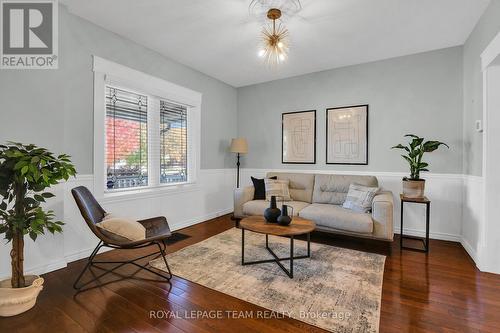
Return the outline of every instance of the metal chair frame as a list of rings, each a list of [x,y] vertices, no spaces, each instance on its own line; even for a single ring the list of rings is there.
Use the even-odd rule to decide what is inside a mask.
[[[112,273],[117,269],[125,265],[130,264],[156,275],[168,282],[170,282],[172,275],[170,268],[166,259],[166,245],[163,241],[161,242],[156,241],[132,248],[124,248],[105,243],[101,240],[88,258],[85,266],[78,276],[73,285],[73,288],[79,292],[87,290],[82,288],[98,280],[108,274]],[[134,259],[122,261],[96,261],[94,260],[101,248],[106,247],[123,250],[144,248],[155,245],[158,246],[159,250],[155,252],[138,257]],[[168,272],[168,274],[162,274],[151,269],[145,265],[142,265],[136,262],[154,255],[160,256],[162,257]],[[93,266],[105,272],[80,285],[78,285],[85,272],[91,268]],[[113,268],[109,269],[100,266],[97,264],[117,264]]]
[[[98,282],[98,280],[108,274],[112,273],[116,274],[117,269],[126,265],[132,265],[151,273],[161,278],[168,283],[172,279],[172,274],[166,258],[166,245],[165,241],[171,234],[167,220],[163,217],[159,217],[137,221],[150,231],[146,239],[137,241],[129,241],[123,238],[119,238],[115,239],[112,235],[105,233],[96,226],[104,217],[106,213],[99,204],[87,188],[81,186],[76,188],[72,189],[72,193],[85,221],[90,229],[98,238],[99,242],[88,258],[87,262],[75,281],[73,286],[78,292],[94,288],[95,287],[83,288],[94,282]],[[131,250],[152,247],[158,246],[157,251],[129,260],[95,260],[101,248],[105,247],[122,250]],[[138,262],[143,259],[151,257],[156,255],[156,259],[161,256],[165,265],[167,272],[163,274],[149,267]],[[80,283],[82,278],[87,271],[91,271],[95,278],[84,283]],[[90,267],[98,268],[104,272],[96,277]],[[111,268],[101,267],[105,264],[114,264],[115,266]]]

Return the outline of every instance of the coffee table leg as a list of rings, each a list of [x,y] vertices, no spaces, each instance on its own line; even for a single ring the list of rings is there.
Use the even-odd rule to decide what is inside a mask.
[[[309,232],[307,235],[307,257],[310,257],[311,255],[311,247],[310,245],[311,235]]]
[[[245,229],[243,228],[241,228],[242,232],[242,258],[241,260],[243,266],[245,264],[244,259],[244,233]]]
[[[293,269],[294,251],[294,237],[292,236],[290,236],[290,270],[289,274],[288,274],[290,278],[293,278]]]
[[[273,257],[273,259],[269,259],[245,262],[244,257],[245,235],[245,229],[241,227],[242,233],[242,257],[241,261],[242,265],[252,265],[266,263],[274,262],[291,278],[293,278],[294,260],[299,259],[309,258],[311,253],[310,240],[310,233],[307,234],[307,255],[294,256],[294,236],[290,236],[290,256],[285,258],[279,258],[269,246],[268,236],[266,233],[266,248]],[[280,261],[290,260],[289,269],[286,268]]]

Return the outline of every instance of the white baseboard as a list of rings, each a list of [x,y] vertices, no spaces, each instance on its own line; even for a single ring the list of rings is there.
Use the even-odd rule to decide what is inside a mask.
[[[473,248],[468,242],[467,240],[462,237],[462,238],[460,242],[463,247],[476,264],[477,266],[478,261],[477,261],[478,259],[476,251]]]
[[[229,214],[233,212],[233,208],[232,207],[214,213],[208,214],[204,216],[195,218],[190,220],[175,224],[170,226],[172,231],[174,231],[178,230],[198,224],[204,222],[224,215]]]
[[[452,234],[437,232],[429,232],[429,238],[432,239],[450,241],[461,243],[462,237],[459,235]],[[414,229],[404,228],[404,234],[410,236],[421,237],[425,237],[425,232],[424,230]],[[400,234],[400,228],[395,228],[394,231],[395,234]]]
[[[82,250],[67,254],[65,257],[66,263],[71,263],[71,262],[79,260],[83,258],[88,258],[91,254],[95,248],[96,247],[91,247],[93,248],[82,249]],[[112,250],[112,248],[102,247],[104,248],[100,249],[99,253],[103,253]],[[96,245],[97,247],[97,242]]]
[[[26,274],[40,275],[63,268],[67,267],[67,263],[66,261],[61,259],[44,264],[42,264],[30,267],[25,273]]]

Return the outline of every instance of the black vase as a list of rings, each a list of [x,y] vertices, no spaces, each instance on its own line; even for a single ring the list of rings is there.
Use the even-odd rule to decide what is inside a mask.
[[[286,226],[290,224],[292,220],[293,212],[293,206],[283,205],[281,215],[277,218],[277,222],[281,225]],[[288,208],[292,208],[292,212],[289,216],[288,213]]]
[[[280,216],[281,212],[277,207],[276,201],[276,197],[275,196],[271,196],[270,207],[265,210],[264,212],[264,216],[267,222],[272,223],[277,223],[277,218]]]

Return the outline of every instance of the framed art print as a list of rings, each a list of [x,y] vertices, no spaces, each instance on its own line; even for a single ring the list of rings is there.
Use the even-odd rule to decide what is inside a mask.
[[[282,164],[316,164],[316,110],[312,110],[310,111],[305,111],[285,113],[282,114]]]
[[[326,110],[326,164],[332,164],[357,165],[368,165],[368,105],[359,105],[357,106],[352,106],[336,108],[330,108]]]

